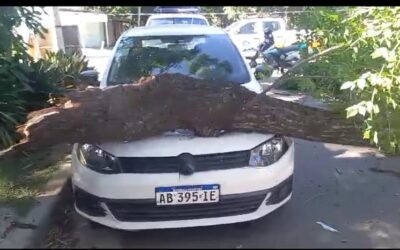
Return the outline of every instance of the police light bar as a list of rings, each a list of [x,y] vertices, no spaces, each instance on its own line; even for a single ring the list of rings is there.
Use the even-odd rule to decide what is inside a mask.
[[[157,6],[154,10],[154,12],[159,13],[200,13],[200,7],[192,6]]]

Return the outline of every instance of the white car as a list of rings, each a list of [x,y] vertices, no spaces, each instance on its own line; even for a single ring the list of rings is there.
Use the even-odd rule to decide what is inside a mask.
[[[292,140],[278,135],[249,132],[226,132],[217,137],[198,137],[190,130],[182,128],[174,131],[167,131],[163,134],[140,140],[127,142],[118,141],[102,143],[97,145],[83,144],[74,144],[72,155],[72,179],[76,212],[93,222],[122,230],[135,230],[205,226],[251,221],[262,217],[282,206],[291,199],[294,164],[294,144]],[[117,84],[136,82],[143,74],[155,75],[161,72],[186,74],[193,77],[235,82],[252,91],[259,93],[263,90],[254,77],[244,59],[225,32],[217,27],[193,25],[169,25],[161,26],[135,28],[125,32],[117,42],[101,83],[102,89]]]
[[[238,21],[233,23],[229,26],[224,29],[229,34],[231,38],[238,48],[242,51],[249,48],[255,48],[264,41],[264,30],[269,27],[273,32],[276,47],[281,47],[288,46],[292,44],[297,41],[297,36],[296,38],[297,30],[286,30],[286,23],[283,18],[273,18],[251,18]]]
[[[204,25],[209,26],[209,22],[208,21],[204,16],[199,14],[183,13],[174,13],[172,14],[157,14],[151,15],[148,19],[146,23],[146,26],[167,25],[165,24],[189,24]]]

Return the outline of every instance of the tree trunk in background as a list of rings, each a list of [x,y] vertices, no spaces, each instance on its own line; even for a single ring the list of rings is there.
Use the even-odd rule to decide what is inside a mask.
[[[128,141],[161,134],[166,131],[181,128],[193,129],[198,136],[217,136],[220,129],[231,131],[253,131],[264,133],[280,134],[303,139],[334,143],[365,146],[369,143],[362,139],[360,127],[355,125],[354,121],[348,120],[335,113],[280,100],[264,95],[258,95],[237,84],[225,83],[212,83],[177,74],[163,74],[156,77],[142,79],[136,84],[114,86],[104,89],[94,88],[83,91],[74,91],[67,95],[70,100],[60,107],[54,107],[33,112],[29,115],[28,120],[18,131],[25,137],[22,141],[7,150],[0,153],[0,159],[23,151],[28,152],[63,143],[98,143],[108,141]]]

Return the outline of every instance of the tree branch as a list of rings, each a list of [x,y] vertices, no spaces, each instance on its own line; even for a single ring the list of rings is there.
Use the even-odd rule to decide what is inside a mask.
[[[284,101],[264,95],[258,95],[237,84],[220,82],[214,83],[177,74],[162,74],[155,77],[140,80],[137,84],[131,84],[108,87],[104,89],[94,88],[68,93],[69,101],[62,106],[48,108],[30,113],[27,122],[18,129],[24,138],[11,148],[0,152],[0,160],[22,152],[30,152],[40,150],[54,145],[68,143],[90,143],[95,144],[110,141],[131,141],[162,134],[164,132],[180,128],[192,129],[197,136],[215,136],[217,131],[253,131],[261,133],[278,134],[310,140],[351,145],[366,146],[370,143],[362,138],[361,123],[354,124],[354,119],[345,119],[342,114],[330,111],[321,110],[290,102]]]
[[[263,94],[264,94],[269,91],[273,88],[275,88],[279,86],[284,82],[285,82],[288,77],[290,74],[292,72],[301,66],[310,61],[327,54],[329,53],[345,46],[345,44],[341,44],[327,49],[310,57],[300,61],[291,68],[279,78],[271,85],[266,88],[262,93]]]

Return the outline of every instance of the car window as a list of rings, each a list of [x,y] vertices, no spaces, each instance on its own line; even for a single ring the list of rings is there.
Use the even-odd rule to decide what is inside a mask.
[[[207,25],[207,22],[203,19],[197,18],[193,18],[192,24],[205,25]]]
[[[240,28],[238,34],[256,34],[255,26],[255,22],[251,22],[246,24]]]
[[[264,21],[263,24],[263,29],[266,30],[264,29],[268,28],[273,31],[276,31],[280,29],[280,23],[275,21]]]
[[[203,25],[207,25],[207,23],[204,19],[198,18],[194,18],[176,17],[172,17],[170,18],[159,18],[150,20],[149,25],[150,26],[162,25],[169,24],[192,24]]]
[[[126,84],[135,82],[143,76],[157,75],[163,73],[178,73],[201,79],[235,82],[240,84],[245,83],[250,81],[250,76],[245,64],[237,49],[226,34],[220,35],[194,35],[172,36],[134,37],[127,37],[122,39],[117,48],[108,76],[107,85]]]

